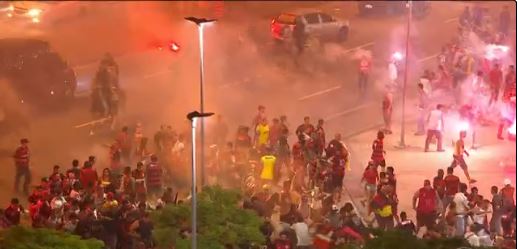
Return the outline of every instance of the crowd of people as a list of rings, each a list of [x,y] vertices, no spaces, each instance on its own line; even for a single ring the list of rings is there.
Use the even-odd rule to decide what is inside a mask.
[[[372,151],[369,163],[365,167],[362,179],[366,198],[362,203],[368,216],[361,215],[352,203],[343,201],[343,182],[345,174],[350,168],[351,155],[339,132],[328,142],[322,118],[314,125],[309,116],[293,131],[285,116],[268,119],[265,106],[259,106],[251,125],[238,127],[235,137],[228,139],[228,128],[222,117],[218,117],[214,130],[208,134],[213,143],[206,159],[207,173],[214,183],[243,189],[243,207],[254,211],[265,220],[260,228],[266,239],[267,248],[277,249],[304,248],[327,249],[342,243],[362,244],[373,236],[369,228],[374,227],[384,230],[396,229],[426,238],[463,237],[473,246],[499,246],[507,248],[515,247],[515,190],[507,180],[502,187],[492,186],[490,199],[479,195],[476,187],[471,188],[454,175],[455,168],[460,165],[470,183],[476,182],[469,175],[463,156],[469,154],[465,147],[465,131],[461,132],[456,142],[452,164],[446,169],[440,169],[432,180],[424,180],[422,187],[415,192],[412,203],[416,213],[416,225],[408,216],[408,210],[399,212],[395,168],[385,161],[384,136],[391,133],[390,117],[385,115],[386,127],[378,133],[371,146]],[[13,198],[0,219],[2,228],[21,224],[23,213],[27,212],[33,228],[50,228],[77,234],[84,238],[95,238],[104,241],[108,249],[153,249],[155,244],[152,238],[153,224],[149,216],[151,211],[180,201],[170,185],[176,180],[174,171],[181,171],[189,163],[186,149],[191,142],[184,132],[177,133],[169,126],[162,126],[153,138],[154,148],[150,148],[141,123],[131,127],[123,127],[110,146],[110,165],[99,169],[94,156],[90,156],[81,166],[79,160],[73,160],[70,168],[64,169],[56,164],[48,177],[43,177],[33,191],[28,190],[31,181],[29,139],[22,139],[13,156],[16,169],[14,189],[17,193],[23,177],[23,193],[29,198],[26,211],[19,199]],[[468,52],[467,45],[459,39],[445,49],[439,57],[438,74],[426,70],[419,84],[419,106],[421,110],[416,135],[428,135],[424,146],[427,152],[433,139],[437,138],[437,150],[442,152],[443,105],[438,104],[434,110],[429,110],[431,94],[440,89],[451,91],[456,98],[458,109],[472,125],[484,119],[489,106],[500,101],[515,111],[515,72],[513,66],[507,66],[508,70],[503,77],[499,60],[479,58]],[[98,87],[94,97],[94,110],[103,115],[116,115],[117,100],[112,93],[118,89],[109,83]],[[98,77],[106,77],[98,82],[115,82],[118,69],[109,57],[103,63]],[[459,20],[463,31],[468,28],[480,32],[479,12],[472,16],[467,8]],[[370,62],[365,60],[360,63],[360,90],[363,97],[367,82]],[[515,119],[515,114],[503,113],[498,137],[502,138],[502,129]],[[485,94],[489,95],[487,103],[481,103],[477,95],[466,99],[467,93]],[[392,95],[383,104],[385,111],[392,108]],[[465,87],[465,81],[478,88]],[[508,28],[500,27],[502,34]],[[503,97],[498,99],[502,87]]]

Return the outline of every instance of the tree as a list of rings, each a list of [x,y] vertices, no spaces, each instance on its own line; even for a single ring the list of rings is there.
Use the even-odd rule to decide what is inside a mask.
[[[206,187],[198,194],[198,248],[215,249],[224,249],[226,245],[238,246],[245,244],[259,244],[264,242],[264,238],[259,228],[262,223],[261,219],[252,211],[243,209],[239,206],[240,196],[239,192],[234,190],[224,190],[218,186],[213,187]],[[153,219],[155,223],[154,236],[158,244],[159,248],[170,248],[173,244],[176,249],[190,248],[190,240],[187,236],[183,236],[184,231],[190,231],[191,217],[191,207],[190,203],[184,203],[177,205],[169,205],[153,214]]]
[[[84,240],[78,236],[59,231],[47,229],[37,229],[20,226],[15,226],[0,232],[0,249],[102,249],[104,246],[103,242],[94,239]]]

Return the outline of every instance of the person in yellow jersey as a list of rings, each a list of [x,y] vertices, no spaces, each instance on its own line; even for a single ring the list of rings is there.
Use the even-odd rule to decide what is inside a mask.
[[[256,127],[256,135],[257,139],[256,142],[256,146],[259,150],[267,145],[269,140],[269,134],[270,128],[267,122],[267,119],[263,118]]]
[[[263,182],[266,183],[271,182],[274,178],[274,170],[276,161],[276,157],[273,154],[271,148],[267,148],[265,154],[261,157],[262,169],[260,177]]]
[[[454,168],[455,167],[459,165],[462,168],[469,183],[473,183],[477,181],[475,180],[470,178],[467,165],[464,159],[463,154],[469,156],[469,153],[465,150],[464,145],[464,139],[466,136],[466,131],[460,131],[460,135],[459,139],[455,142],[453,158],[453,160],[450,166]]]

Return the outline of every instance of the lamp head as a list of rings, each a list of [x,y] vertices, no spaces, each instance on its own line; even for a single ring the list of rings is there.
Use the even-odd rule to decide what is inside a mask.
[[[211,23],[217,21],[216,19],[212,19],[200,18],[194,17],[190,16],[192,17],[185,17],[185,20],[187,20],[194,23],[199,26],[206,23]]]
[[[212,112],[205,113],[201,113],[197,111],[194,111],[187,114],[187,120],[188,118],[191,122],[194,118],[198,118],[209,117],[215,114]]]

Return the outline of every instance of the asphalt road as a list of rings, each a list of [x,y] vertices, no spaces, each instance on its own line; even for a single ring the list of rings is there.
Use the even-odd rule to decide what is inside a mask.
[[[0,21],[1,36],[39,37],[50,41],[55,50],[59,51],[76,70],[79,82],[80,100],[66,112],[33,117],[31,130],[15,136],[0,138],[2,153],[0,163],[6,166],[6,173],[0,176],[0,186],[10,190],[12,179],[11,160],[8,156],[15,147],[18,136],[27,136],[32,140],[33,166],[36,175],[41,176],[49,172],[54,163],[66,167],[73,158],[83,159],[93,153],[99,158],[101,167],[105,164],[108,150],[102,145],[111,138],[99,136],[88,136],[88,129],[76,129],[72,126],[92,120],[88,110],[88,89],[99,60],[106,51],[113,53],[120,68],[122,86],[128,94],[128,104],[121,114],[121,124],[133,124],[138,121],[143,122],[145,135],[151,136],[162,122],[171,124],[178,129],[188,129],[184,114],[199,107],[199,56],[196,28],[183,20],[183,16],[198,15],[219,17],[220,21],[205,30],[205,109],[226,116],[232,132],[238,124],[249,124],[258,104],[266,105],[269,118],[285,113],[293,127],[302,121],[303,116],[326,119],[329,137],[336,132],[350,134],[379,122],[380,104],[379,96],[376,90],[382,87],[390,54],[404,49],[406,20],[404,16],[366,18],[358,17],[354,2],[292,2],[255,4],[251,2],[224,3],[224,9],[215,3],[133,2],[73,2],[50,14],[58,15],[50,23],[43,20],[39,27],[22,22]],[[319,51],[308,52],[299,59],[299,66],[295,65],[293,56],[275,46],[269,35],[269,25],[272,17],[280,12],[307,8],[320,9],[341,19],[349,19],[352,27],[349,40],[339,44],[327,44]],[[410,81],[409,90],[413,90],[415,77],[425,68],[434,67],[435,57],[442,45],[454,35],[458,16],[465,4],[460,2],[433,2],[430,15],[421,20],[415,20],[411,32]],[[358,49],[371,50],[374,60],[374,72],[369,100],[362,103],[357,102],[356,74],[357,62],[354,57]],[[181,46],[180,52],[161,51],[149,46],[150,42],[176,40]],[[9,196],[1,195],[0,201],[7,200]],[[62,15],[69,12],[78,14]]]

